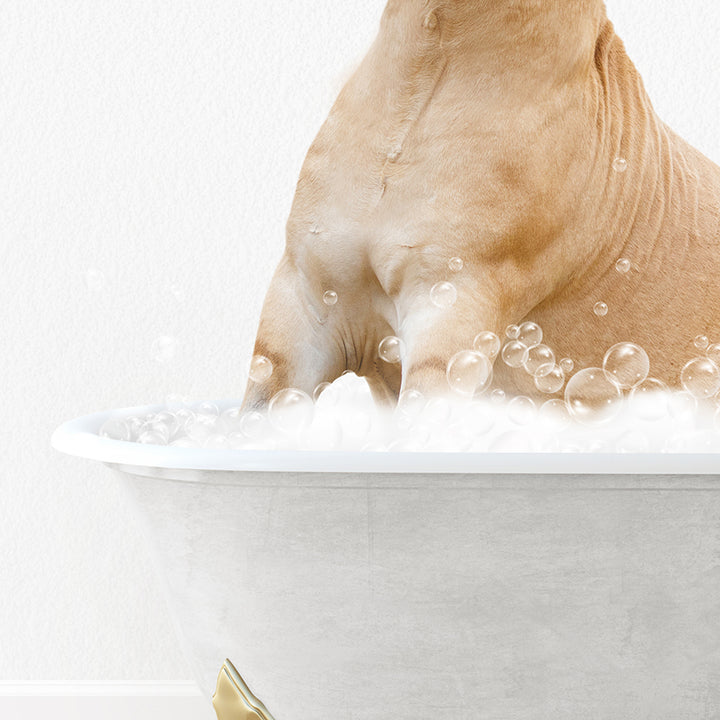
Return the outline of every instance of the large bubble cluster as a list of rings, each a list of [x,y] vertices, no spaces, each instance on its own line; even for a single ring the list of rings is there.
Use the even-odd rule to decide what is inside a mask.
[[[403,390],[394,409],[376,407],[366,382],[350,372],[332,383],[322,382],[312,392],[290,387],[276,392],[264,410],[242,408],[239,404],[193,403],[179,396],[169,396],[164,406],[146,415],[114,415],[100,428],[100,435],[113,440],[187,448],[222,449],[278,449],[399,451],[548,452],[720,452],[720,345],[703,335],[687,341],[693,355],[682,368],[672,391],[664,381],[651,375],[651,359],[639,344],[621,341],[608,348],[599,366],[582,367],[570,358],[558,356],[536,322],[525,322],[507,327],[502,340],[494,330],[480,330],[466,349],[454,353],[446,365],[447,392],[430,398],[411,386]],[[493,365],[503,364],[536,393],[508,395],[502,387],[493,387]],[[378,358],[387,363],[403,364],[406,352],[402,338],[388,335],[378,343]],[[256,383],[267,383],[273,375],[273,363],[266,357],[257,354],[250,363],[250,379]]]

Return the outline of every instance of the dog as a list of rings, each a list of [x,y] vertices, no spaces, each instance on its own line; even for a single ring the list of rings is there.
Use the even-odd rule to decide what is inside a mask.
[[[700,334],[720,339],[720,168],[669,129],[655,113],[639,75],[608,18],[603,0],[388,0],[374,44],[337,99],[305,158],[287,226],[286,248],[264,302],[253,354],[270,359],[274,372],[262,382],[249,381],[244,405],[261,408],[280,388],[293,387],[308,392],[348,370],[366,378],[376,402],[392,405],[403,388],[431,395],[447,393],[446,367],[451,356],[471,346],[478,331],[491,330],[503,338],[506,326],[530,319],[540,325],[557,358],[572,357],[576,368],[601,365],[605,350],[619,341],[633,341],[647,350],[653,376],[675,386],[684,363],[697,353],[692,340]],[[537,395],[532,379],[496,360],[494,384],[511,391]],[[378,357],[379,341],[390,335],[401,338],[406,348],[402,364],[386,362]],[[458,297],[450,307],[436,307],[429,294],[437,282],[451,282]]]

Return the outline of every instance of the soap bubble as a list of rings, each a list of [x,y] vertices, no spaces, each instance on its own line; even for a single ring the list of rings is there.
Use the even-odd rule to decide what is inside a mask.
[[[177,410],[174,414],[176,419],[179,424],[181,430],[185,430],[185,429],[189,423],[194,421],[196,416],[194,412],[188,408],[183,407]]]
[[[244,414],[240,421],[239,428],[241,433],[247,438],[253,440],[258,439],[268,430],[267,423],[267,419],[265,415],[252,409]]]
[[[528,348],[523,344],[516,340],[511,340],[504,345],[502,352],[502,358],[506,365],[513,368],[519,368],[524,364],[528,354]]]
[[[219,425],[227,435],[240,430],[240,426],[245,413],[245,412],[241,407],[237,406],[226,409],[222,412],[219,419]]]
[[[173,359],[176,353],[177,345],[177,340],[173,337],[166,335],[164,335],[159,337],[153,342],[151,350],[153,356],[156,361],[161,364],[167,363]]]
[[[619,173],[623,173],[627,168],[628,163],[626,159],[622,157],[616,157],[613,161],[612,166],[613,170]]]
[[[167,438],[161,434],[157,432],[149,431],[149,430],[141,433],[138,437],[136,442],[143,444],[162,445],[167,445]]]
[[[449,282],[443,281],[435,284],[431,289],[430,294],[431,301],[437,308],[446,309],[454,305],[457,299],[457,291],[454,285]]]
[[[707,336],[703,335],[699,335],[694,338],[694,345],[697,349],[702,350],[706,350],[709,345],[709,340]]]
[[[419,391],[414,389],[407,389],[400,394],[396,408],[396,415],[400,426],[406,428],[410,426],[420,414],[423,410],[427,401],[423,394]]]
[[[495,358],[500,350],[501,342],[499,338],[494,332],[488,331],[483,331],[474,338],[473,349],[483,354],[491,360]]]
[[[211,402],[206,401],[199,403],[196,407],[196,411],[197,415],[210,416],[219,416],[219,409],[217,405]]]
[[[519,331],[519,325],[511,324],[506,327],[505,333],[507,338],[512,339],[516,339],[518,335]]]
[[[514,338],[529,348],[540,344],[543,338],[543,332],[541,327],[536,323],[528,321],[523,323],[518,328],[517,336]]]
[[[666,384],[660,380],[655,378],[647,378],[633,388],[630,394],[631,408],[635,415],[646,420],[658,420],[666,416],[668,411],[668,388]]]
[[[554,365],[549,373],[541,376],[537,375],[534,378],[534,382],[537,389],[541,392],[547,394],[552,394],[561,390],[565,382],[565,375],[562,369],[559,365]]]
[[[129,426],[124,420],[117,418],[110,418],[102,425],[99,431],[100,436],[116,440],[129,441],[131,440],[131,432]]]
[[[268,406],[268,416],[272,424],[279,430],[288,434],[296,433],[311,422],[314,410],[313,402],[309,395],[301,390],[294,388],[285,388],[274,395]]]
[[[449,269],[453,272],[458,272],[463,269],[464,265],[463,260],[459,257],[453,257],[448,261],[448,265]]]
[[[698,357],[688,362],[683,368],[681,372],[681,383],[684,389],[696,398],[701,399],[708,398],[714,395],[720,388],[720,370],[716,364],[707,358]]]
[[[516,396],[508,403],[507,412],[508,418],[514,423],[518,425],[525,425],[529,423],[534,419],[536,412],[536,407],[532,399],[526,396]]]
[[[643,382],[649,374],[650,362],[647,354],[643,348],[633,343],[627,342],[614,344],[606,353],[603,360],[603,371],[608,379],[622,389],[629,389]]]
[[[606,303],[600,301],[595,304],[593,308],[593,312],[599,317],[602,317],[608,314],[608,307]]]
[[[249,375],[249,379],[254,382],[260,384],[265,382],[271,377],[273,370],[273,364],[268,358],[262,355],[254,355],[251,360]]]
[[[317,405],[321,395],[328,391],[328,395],[323,398],[323,404],[327,403],[331,398],[330,396],[334,394],[330,389],[333,385],[329,382],[320,382],[315,388],[312,396],[314,401]],[[333,396],[332,401],[336,400]],[[330,402],[329,404],[334,404],[334,402]]]
[[[608,380],[601,368],[591,367],[579,371],[568,381],[565,391],[565,400],[573,417],[580,422],[586,424],[598,424],[609,420],[616,416],[622,405],[622,395],[620,389],[613,383]]]
[[[470,397],[485,390],[492,379],[492,367],[487,357],[479,352],[471,350],[464,350],[455,354],[448,363],[446,374],[448,383],[452,390],[462,395]]]
[[[331,306],[335,305],[338,300],[338,295],[335,291],[329,290],[323,293],[323,301],[326,305]]]
[[[631,268],[631,261],[626,258],[620,258],[616,261],[615,268],[618,272],[622,274],[626,274]]]
[[[546,421],[553,425],[555,429],[561,429],[566,427],[570,424],[571,420],[570,414],[567,406],[564,400],[558,399],[551,399],[543,403],[539,411],[539,419]]]
[[[105,286],[106,280],[104,273],[97,268],[92,267],[86,270],[84,277],[85,283],[88,289],[94,292],[101,290]]]
[[[564,373],[568,374],[572,372],[574,368],[574,361],[570,358],[564,358],[560,360],[559,364]]]
[[[539,344],[528,348],[523,365],[527,372],[534,377],[542,377],[552,372],[555,365],[555,357],[553,352],[547,345]]]
[[[505,402],[506,394],[501,388],[497,388],[492,390],[490,397],[491,402],[496,405],[499,405]]]
[[[706,350],[706,357],[716,364],[720,368],[720,344],[716,343],[708,346]]]
[[[171,436],[178,432],[181,428],[181,423],[174,413],[162,411],[154,415],[150,422],[153,426],[158,425],[162,425],[167,428],[170,436]]]
[[[406,349],[404,343],[400,338],[393,336],[387,336],[380,341],[378,348],[378,353],[380,358],[386,362],[391,363],[400,363],[404,357]]]

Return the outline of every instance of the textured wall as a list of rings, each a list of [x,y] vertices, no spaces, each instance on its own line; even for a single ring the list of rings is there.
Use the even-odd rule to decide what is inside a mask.
[[[0,483],[0,682],[180,681],[191,680],[165,615],[164,601],[123,495],[105,467],[55,454],[48,445],[52,429],[65,419],[98,409],[159,401],[171,391],[206,398],[239,395],[263,293],[282,248],[284,225],[303,155],[343,80],[373,38],[384,0],[338,3],[325,0],[229,1],[193,2],[146,0],[136,2],[6,0],[0,7],[0,255],[4,272],[0,286],[0,367],[2,371]],[[720,12],[711,2],[651,0],[641,4],[612,0],[608,6],[663,118],[714,159],[720,161],[720,138],[715,130],[720,94]],[[152,342],[162,334],[177,337],[177,355],[161,365],[152,356]]]

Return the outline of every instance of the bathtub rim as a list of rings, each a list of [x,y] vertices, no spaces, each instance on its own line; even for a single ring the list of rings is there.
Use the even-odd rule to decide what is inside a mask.
[[[533,453],[395,452],[264,450],[226,450],[148,445],[100,437],[97,433],[104,422],[111,416],[128,416],[162,411],[166,406],[158,404],[96,412],[67,421],[57,428],[51,438],[52,447],[66,454],[102,462],[108,465],[165,469],[200,471],[387,474],[421,474],[603,475],[720,475],[720,453]],[[216,404],[231,408],[237,401],[226,400]]]

